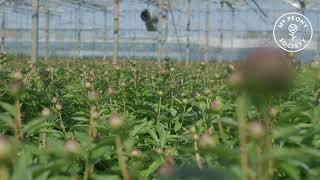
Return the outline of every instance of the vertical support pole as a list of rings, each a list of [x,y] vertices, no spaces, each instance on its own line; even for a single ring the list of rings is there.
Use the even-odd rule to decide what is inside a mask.
[[[76,9],[72,9],[74,10],[71,10],[71,22],[75,22],[71,24],[73,24],[72,28],[74,28],[74,31],[72,31],[72,42],[76,42],[77,40],[77,31],[78,27],[77,27],[78,25],[76,21],[77,13]],[[73,58],[76,59],[77,57],[77,48],[75,44],[77,43],[74,43],[73,50]]]
[[[5,47],[5,18],[6,20],[5,6],[3,5],[2,11],[2,15],[1,30],[2,34],[1,37],[1,44],[0,51],[3,52]]]
[[[186,63],[188,66],[190,59],[190,44],[191,46],[190,39],[190,34],[191,36],[190,29],[191,23],[192,11],[191,0],[188,0],[188,7],[187,12],[188,16],[187,25],[187,39],[186,54]]]
[[[18,43],[20,28],[19,30],[15,30],[16,35],[15,38],[15,53],[18,58],[19,50],[19,45],[18,44],[20,43]],[[15,17],[16,15],[16,22],[18,25],[19,21],[19,12],[16,12]]]
[[[38,40],[39,16],[39,0],[32,0],[32,47],[31,62],[32,64],[36,63],[38,55]]]
[[[93,34],[93,38],[92,36],[93,42],[92,41],[93,44],[93,56],[95,56],[96,46],[95,42],[96,44],[96,32],[97,34],[96,29],[96,16],[95,12],[92,12],[92,16],[93,20],[92,18],[93,22],[93,32],[92,30]]]
[[[198,50],[199,52],[202,51],[203,43],[203,41],[201,41],[201,25],[200,23],[202,19],[202,16],[201,11],[198,11],[198,25],[197,29],[198,43]],[[200,56],[200,53],[198,53],[198,57],[197,61],[202,61],[202,58],[204,57]],[[198,7],[199,9],[203,7],[200,6],[201,3],[197,3],[200,5]]]
[[[159,21],[158,22],[158,51],[157,60],[159,67],[161,64],[162,55],[163,43],[163,0],[159,0],[159,12],[158,17]]]
[[[317,50],[316,53],[317,51],[316,56],[316,60],[320,60],[320,35],[318,35],[317,38]]]
[[[223,28],[224,22],[224,3],[223,1],[219,2],[221,3],[220,14],[220,53],[218,61],[220,64],[223,60],[223,42],[224,38],[223,36],[223,32],[224,26]]]
[[[317,50],[316,48],[317,55],[316,56],[316,60],[320,60],[320,35],[317,35]],[[316,15],[317,19],[317,23],[319,26],[320,22],[319,19],[320,21],[319,14]]]
[[[136,58],[136,48],[135,41],[137,36],[136,35],[136,28],[132,33],[132,41],[129,43],[133,44],[132,46],[131,44],[132,48],[130,48],[131,54],[130,52],[131,56],[130,58],[133,60]],[[133,7],[134,7],[134,3],[133,0],[130,4],[130,7],[128,8],[132,9],[130,11],[130,17],[132,18],[130,26],[132,27],[136,26],[134,25],[137,24],[137,20],[135,15],[135,11]],[[129,56],[129,53],[128,54]]]
[[[50,21],[49,16],[50,16],[49,7],[49,0],[46,1],[45,10],[45,61],[48,61],[49,57],[49,37],[50,39],[49,34],[50,23],[49,19]]]
[[[106,60],[107,56],[107,23],[108,25],[107,16],[107,8],[105,8],[104,15],[104,30],[103,37],[104,51],[103,60]]]
[[[78,22],[77,33],[78,49],[77,55],[80,60],[82,58],[81,51],[81,42],[82,44],[81,40],[82,42],[81,37],[81,32],[82,24],[81,17],[82,19],[81,14],[81,9],[82,1],[80,1],[78,5],[77,14]]]
[[[113,64],[117,64],[118,60],[119,50],[119,0],[114,0],[114,31],[113,35],[114,33],[113,42],[114,40],[113,45],[113,58],[112,62]]]
[[[209,42],[210,34],[210,17],[211,11],[210,13],[211,9],[210,5],[211,5],[210,1],[207,1],[206,9],[206,13],[205,30],[205,54],[204,59],[205,57],[205,63],[208,63],[209,61],[209,46],[210,40]]]
[[[65,35],[61,33],[60,33],[62,37],[59,41],[61,41],[63,44],[65,40],[69,42],[71,41],[71,43],[74,38],[74,33],[71,33],[71,34],[70,38],[68,34],[68,38],[63,37],[65,36]],[[58,19],[57,17],[55,24],[56,22],[59,26],[59,27],[63,28],[63,24],[62,23],[63,19],[61,18],[64,16],[60,15],[59,14]],[[73,11],[71,9],[71,21],[69,22],[72,22]],[[74,50],[72,47],[72,54],[74,54]],[[60,31],[60,32],[63,30],[59,30],[58,32],[54,32],[57,33]],[[71,57],[74,58],[74,57],[75,56]],[[58,51],[57,54],[58,56]]]
[[[234,42],[234,38],[235,24],[235,20],[234,22],[235,18],[235,9],[233,8],[231,8],[232,18],[231,27],[232,25],[231,34],[232,38],[231,36],[231,41],[232,57],[233,62],[235,59],[235,53]]]
[[[22,32],[23,24],[23,16],[21,11],[19,14],[19,39],[18,43],[19,45],[18,47],[20,56],[23,52],[23,44],[22,46],[23,42],[23,32],[22,34],[23,30]]]

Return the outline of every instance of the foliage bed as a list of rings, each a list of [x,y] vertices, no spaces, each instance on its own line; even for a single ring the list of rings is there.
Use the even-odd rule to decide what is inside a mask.
[[[320,146],[319,65],[315,63],[299,67],[292,87],[289,92],[268,98],[267,104],[256,98],[263,107],[258,106],[246,96],[229,86],[227,82],[236,65],[230,64],[206,64],[194,63],[187,66],[183,64],[164,61],[160,68],[155,62],[137,61],[124,61],[114,65],[107,61],[92,61],[58,60],[40,63],[33,65],[24,61],[16,61],[3,54],[0,61],[0,131],[2,135],[0,139],[0,171],[2,179],[60,179],[160,179],[164,178],[179,179],[245,179],[318,179],[320,175]],[[241,137],[245,139],[245,144],[241,146]],[[243,164],[243,159],[247,159],[247,163]]]

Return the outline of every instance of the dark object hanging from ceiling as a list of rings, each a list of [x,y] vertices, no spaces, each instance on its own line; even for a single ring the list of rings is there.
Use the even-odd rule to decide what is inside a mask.
[[[145,23],[147,31],[157,31],[158,19],[158,17],[154,15],[152,15],[148,9],[146,9],[142,11],[140,17],[141,15],[141,18]]]

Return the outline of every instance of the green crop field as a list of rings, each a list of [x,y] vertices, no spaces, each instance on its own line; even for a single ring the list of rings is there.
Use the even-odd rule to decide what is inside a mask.
[[[0,61],[0,147],[0,179],[9,180],[33,179],[38,180],[53,179],[57,180],[72,179],[114,180],[119,179],[231,179],[296,179],[317,180],[320,176],[320,108],[319,104],[320,66],[318,62],[301,65],[285,61],[263,61],[258,66],[254,56],[243,64],[215,64],[193,63],[188,65],[173,62],[168,59],[160,64],[152,61],[122,61],[116,65],[106,61],[66,60],[42,61],[33,65],[26,61],[17,61],[12,57],[2,54]]]

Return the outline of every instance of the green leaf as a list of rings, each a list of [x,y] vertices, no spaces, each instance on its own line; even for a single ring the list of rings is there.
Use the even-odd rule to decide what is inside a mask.
[[[157,169],[160,169],[158,168],[162,165],[163,161],[163,160],[159,158],[160,159],[155,160],[149,167],[149,168],[140,172],[140,175],[143,177],[148,177],[154,173]]]
[[[57,170],[67,163],[63,160],[59,160],[57,161],[50,162],[47,164],[40,164],[36,166],[34,166],[32,167],[32,171],[33,177],[43,176],[44,174],[48,174],[48,172],[55,170]]]
[[[155,129],[148,129],[148,132],[149,134],[152,138],[157,146],[160,146],[160,141],[156,133],[155,134]]]
[[[238,122],[235,120],[231,118],[225,117],[224,117],[220,119],[221,122],[227,125],[229,125],[237,127],[238,126]]]
[[[199,103],[199,109],[200,107],[201,111],[205,111],[207,108],[207,104],[205,102],[201,101]]]
[[[273,137],[276,138],[282,138],[287,137],[291,135],[295,134],[300,130],[293,126],[286,126],[284,127],[278,127],[274,129],[272,133],[273,133]]]
[[[102,175],[95,174],[91,175],[90,179],[95,180],[121,180],[121,178],[117,175]]]
[[[77,117],[72,117],[72,120],[83,122],[89,122],[89,118],[83,116],[79,116]]]
[[[52,124],[51,124],[47,122],[46,123],[46,118],[39,118],[34,120],[33,120],[27,124],[23,126],[23,131],[22,129],[23,134],[28,135],[28,136],[32,135],[36,133],[42,129],[44,129],[52,126]]]
[[[174,130],[176,132],[178,132],[182,127],[182,123],[178,121],[175,123]]]
[[[291,179],[298,180],[300,179],[300,174],[298,168],[295,167],[287,163],[283,162],[281,164],[280,162],[280,167],[288,174]]]
[[[111,154],[110,150],[111,152],[111,150],[109,146],[105,146],[103,147],[95,148],[94,151],[91,151],[91,157],[90,159],[94,160],[98,160],[103,158],[106,154],[106,156]]]
[[[12,105],[4,102],[0,102],[0,107],[1,107],[7,112],[8,112],[13,116],[15,116],[16,112],[15,114],[15,107]]]
[[[148,128],[148,125],[147,127],[148,122],[146,122],[148,121],[144,122],[138,125],[135,125],[133,129],[132,130],[131,132],[130,130],[130,136],[133,137],[137,135],[143,128]]]
[[[172,107],[169,109],[172,116],[175,117],[177,114],[177,110]]]
[[[52,176],[54,177],[50,177],[49,180],[68,180],[72,179],[72,177],[64,176]]]
[[[32,180],[32,174],[30,170],[28,168],[29,163],[33,162],[32,161],[32,157],[30,151],[29,153],[27,148],[25,148],[24,151],[20,152],[20,155],[15,165],[14,170],[13,177],[12,175],[11,180],[22,180],[20,179],[27,180]]]
[[[0,121],[2,121],[1,124],[3,123],[3,125],[1,126],[13,127],[14,125],[12,116],[9,115],[9,113],[0,113]]]
[[[167,141],[167,137],[169,133],[170,132],[167,132],[164,128],[162,124],[158,124],[156,127],[157,131],[159,135],[160,141],[160,147],[163,148],[165,147]]]

